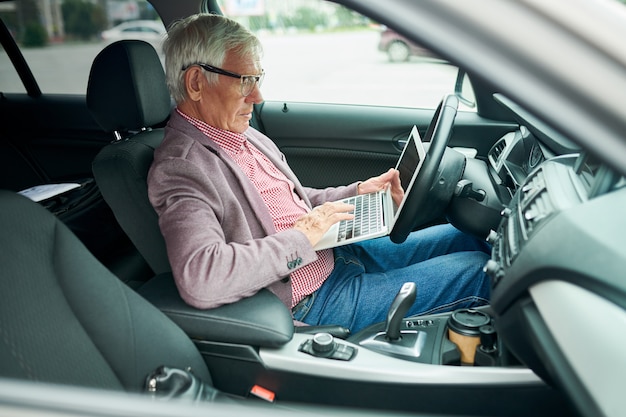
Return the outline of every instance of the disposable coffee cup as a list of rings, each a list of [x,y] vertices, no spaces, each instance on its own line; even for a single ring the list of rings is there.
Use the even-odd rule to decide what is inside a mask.
[[[450,341],[456,344],[461,354],[461,365],[473,365],[474,363],[476,349],[480,342],[480,333],[479,328],[490,323],[491,319],[489,315],[483,312],[472,309],[460,309],[452,313],[448,320],[448,337]]]

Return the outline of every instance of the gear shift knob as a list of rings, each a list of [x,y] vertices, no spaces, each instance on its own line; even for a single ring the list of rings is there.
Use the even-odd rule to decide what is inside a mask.
[[[408,282],[403,284],[400,290],[393,301],[388,311],[385,331],[387,339],[391,341],[399,340],[401,336],[400,328],[402,320],[411,306],[415,302],[416,296],[416,284],[413,282]]]

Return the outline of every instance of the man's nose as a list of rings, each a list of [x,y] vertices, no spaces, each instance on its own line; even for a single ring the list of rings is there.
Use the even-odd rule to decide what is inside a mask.
[[[259,104],[263,102],[264,100],[259,86],[256,82],[255,85],[251,93],[246,97],[247,101],[251,101],[255,104]]]

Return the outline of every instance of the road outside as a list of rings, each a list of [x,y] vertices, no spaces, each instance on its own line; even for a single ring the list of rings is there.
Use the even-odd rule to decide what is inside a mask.
[[[385,54],[377,50],[379,31],[365,31],[334,33],[277,35],[259,34],[265,49],[263,65],[267,75],[262,89],[265,100],[366,104],[434,108],[445,93],[452,92],[456,75],[456,68],[443,62],[428,58],[416,57],[405,63],[390,63]],[[47,93],[85,93],[91,62],[104,45],[96,43],[75,45],[54,45],[43,48],[24,49],[24,54],[42,90]],[[23,91],[21,84],[5,54],[0,52],[0,90],[7,92]]]
[[[373,30],[355,32],[307,35],[296,35],[288,37],[267,36],[261,38],[266,52],[263,63],[267,74],[263,92],[266,100],[280,100],[369,104],[434,108],[445,93],[453,91],[457,68],[430,58],[415,57],[405,63],[390,63],[385,53],[377,50],[379,31]]]

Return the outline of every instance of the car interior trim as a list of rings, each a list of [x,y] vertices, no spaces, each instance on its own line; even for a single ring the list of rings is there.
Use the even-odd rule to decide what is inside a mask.
[[[626,310],[590,291],[569,282],[554,280],[539,283],[530,287],[529,291],[542,317],[558,345],[577,375],[591,392],[592,397],[597,399],[605,415],[612,415],[622,407],[623,387],[623,374],[614,371],[615,364],[613,359],[621,357],[626,343],[626,333],[618,329],[623,329],[626,323]],[[617,329],[607,333],[606,329]],[[573,306],[586,306],[581,308]],[[597,325],[603,323],[602,327]]]
[[[313,337],[312,335],[294,334],[293,340],[279,348],[261,348],[259,354],[266,368],[273,370],[278,370],[347,380],[351,380],[405,384],[429,384],[439,385],[443,384],[500,385],[543,385],[543,381],[528,368],[482,367],[463,367],[445,366],[417,363],[391,357],[364,348],[345,341],[340,342],[357,349],[357,354],[351,361],[347,362],[314,357],[299,351],[299,347],[309,339]]]

